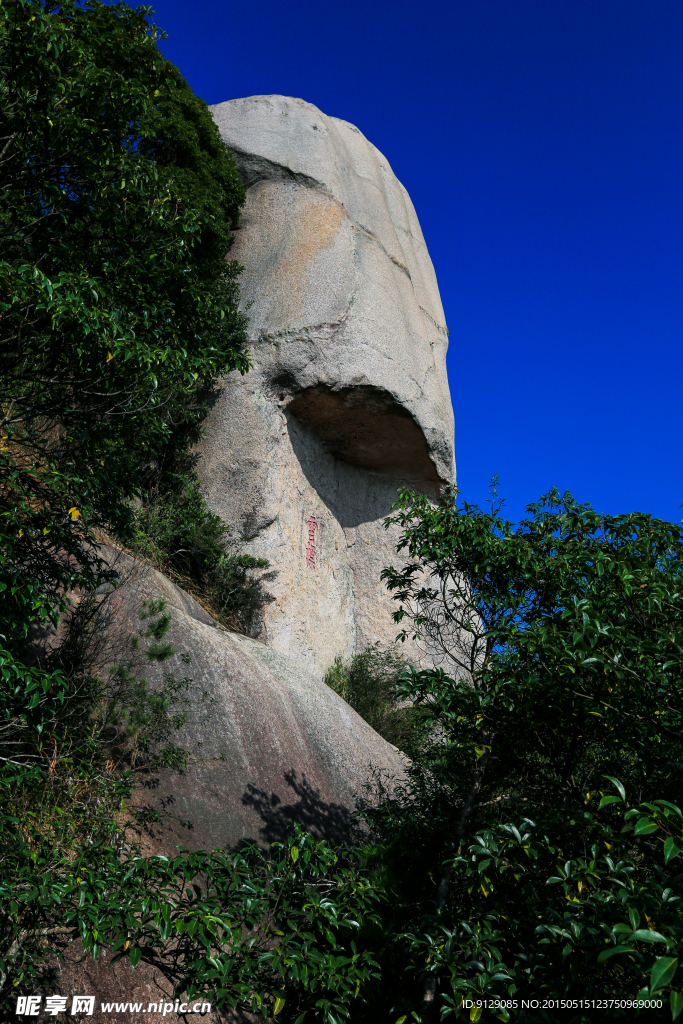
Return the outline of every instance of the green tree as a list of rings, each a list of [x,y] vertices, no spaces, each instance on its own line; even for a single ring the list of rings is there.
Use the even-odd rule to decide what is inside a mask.
[[[591,1012],[508,1011],[503,1002],[516,998],[667,997],[675,1019],[683,1008],[677,955],[683,938],[680,785],[683,750],[683,530],[643,514],[606,517],[554,491],[529,508],[529,518],[516,526],[502,518],[495,502],[490,513],[447,499],[438,504],[405,491],[391,520],[403,530],[400,547],[411,557],[406,566],[383,573],[399,604],[395,616],[404,636],[415,636],[432,651],[440,668],[407,674],[397,694],[421,708],[432,724],[423,752],[410,766],[408,786],[371,817],[384,845],[376,860],[395,895],[379,959],[385,966],[403,959],[402,982],[378,997],[424,1021],[437,1012],[465,1019],[591,1020]],[[462,1001],[478,997],[502,1000],[499,1009],[470,1009]],[[634,1010],[616,1008],[610,1014],[631,1020]]]
[[[158,34],[147,22],[148,9],[118,4],[8,0],[0,7],[0,255],[1,491],[0,586],[4,593],[3,620],[5,643],[19,650],[36,615],[55,616],[67,587],[96,584],[102,568],[92,542],[95,528],[113,529],[123,538],[131,532],[131,502],[170,444],[182,448],[203,417],[206,392],[217,376],[232,369],[246,370],[244,319],[238,312],[237,265],[223,260],[245,192],[207,109],[157,49]]]
[[[238,311],[238,266],[224,259],[245,192],[207,108],[157,49],[158,32],[147,22],[148,9],[119,4],[9,0],[0,4],[0,681],[0,840],[5,878],[12,889],[24,864],[37,865],[41,848],[50,850],[41,870],[33,874],[38,894],[27,881],[3,907],[1,989],[30,978],[44,951],[41,931],[64,928],[57,892],[64,863],[82,844],[107,843],[117,857],[123,840],[114,818],[131,783],[124,765],[117,769],[99,719],[106,706],[105,727],[118,715],[126,735],[136,731],[142,742],[161,724],[172,726],[182,705],[184,681],[153,695],[132,675],[100,681],[91,674],[87,650],[97,616],[88,624],[89,597],[69,616],[61,644],[42,650],[34,645],[43,628],[65,618],[71,590],[89,594],[116,577],[99,556],[100,529],[131,539],[136,525],[134,500],[168,461],[168,449],[181,451],[196,437],[213,380],[231,370],[246,371],[244,318]]]

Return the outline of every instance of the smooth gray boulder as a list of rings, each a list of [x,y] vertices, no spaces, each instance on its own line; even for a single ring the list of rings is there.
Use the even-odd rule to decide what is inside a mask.
[[[446,372],[447,331],[434,271],[412,203],[381,153],[354,127],[301,100],[277,95],[227,101],[211,108],[226,146],[234,152],[248,191],[246,207],[229,256],[245,266],[241,281],[242,304],[248,311],[252,370],[244,377],[227,377],[207,422],[198,469],[210,507],[244,538],[252,554],[268,558],[278,575],[271,589],[277,600],[265,609],[261,639],[320,678],[339,653],[347,658],[370,643],[390,644],[396,635],[391,600],[380,578],[381,569],[396,561],[396,535],[382,525],[402,483],[436,497],[442,486],[454,483],[453,417]],[[420,662],[419,650],[405,651]]]
[[[379,772],[387,785],[403,775],[406,760],[333,691],[299,665],[253,639],[229,632],[212,618],[195,599],[157,571],[123,553],[107,548],[104,553],[121,574],[122,585],[107,595],[102,609],[107,621],[107,640],[102,663],[127,662],[155,688],[167,673],[192,679],[192,705],[180,734],[169,738],[199,760],[183,774],[165,768],[142,776],[132,798],[135,806],[152,808],[162,816],[146,840],[148,851],[171,855],[176,845],[198,848],[234,848],[247,838],[266,845],[286,837],[295,822],[329,839],[344,842],[351,834],[353,812],[359,801],[373,798],[370,792]],[[139,620],[143,601],[162,598],[172,619],[167,637],[176,653],[160,665],[130,654],[130,639],[147,625]]]

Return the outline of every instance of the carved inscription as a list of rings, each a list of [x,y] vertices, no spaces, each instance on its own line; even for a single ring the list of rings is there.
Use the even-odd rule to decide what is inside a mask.
[[[301,557],[307,569],[318,570],[323,567],[323,550],[324,518],[316,511],[305,507],[301,510],[300,527],[300,551]]]
[[[307,568],[315,570],[317,566],[316,532],[319,532],[319,526],[315,516],[311,515],[305,524],[307,531],[307,541],[305,557]]]

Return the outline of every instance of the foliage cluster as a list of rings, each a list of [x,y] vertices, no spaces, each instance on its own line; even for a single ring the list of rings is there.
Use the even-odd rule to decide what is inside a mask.
[[[399,699],[398,688],[402,675],[406,669],[405,659],[393,651],[382,650],[378,647],[372,647],[354,656],[347,664],[341,656],[337,657],[325,676],[325,683],[337,693],[374,729],[386,740],[410,756],[422,747],[422,709]]]
[[[58,7],[35,0],[9,0],[0,10],[1,251],[0,366],[3,380],[0,467],[3,503],[0,584],[3,590],[5,643],[19,650],[35,617],[54,619],[69,587],[96,587],[107,575],[92,543],[95,528],[109,529],[124,537],[132,531],[131,503],[169,443],[182,447],[196,432],[205,408],[205,395],[216,376],[233,368],[245,371],[244,319],[238,312],[237,265],[224,262],[231,224],[244,197],[241,184],[207,109],[160,54],[142,8],[134,11],[123,4],[65,2]]]
[[[111,844],[119,837],[112,831],[107,843],[104,828],[95,842],[73,843],[69,856],[37,827],[21,833],[16,844],[16,862],[0,883],[0,920],[8,940],[0,957],[0,978],[20,967],[23,979],[34,985],[40,965],[29,952],[31,935],[44,931],[49,910],[60,923],[50,929],[52,950],[77,936],[94,959],[103,948],[114,952],[113,962],[126,956],[134,966],[141,962],[155,966],[180,992],[210,994],[215,1005],[248,1007],[269,1017],[287,1007],[287,1017],[301,1019],[308,1008],[328,1021],[343,1015],[361,985],[376,975],[373,958],[353,941],[361,920],[372,919],[379,896],[348,856],[342,864],[339,853],[297,828],[286,845],[277,844],[269,857],[256,847],[246,847],[240,854],[186,852],[169,861],[166,857],[142,858],[136,846]]]
[[[162,686],[151,689],[141,672],[146,662],[165,662],[175,652],[165,639],[171,620],[161,601],[147,601],[140,611],[141,627],[126,645],[129,651],[103,676],[88,672],[88,654],[102,654],[100,645],[88,648],[88,638],[94,639],[103,625],[102,605],[77,610],[68,621],[69,630],[78,632],[53,653],[59,658],[67,648],[72,654],[66,670],[30,668],[5,656],[0,663],[4,684],[0,693],[0,745],[10,754],[0,771],[0,848],[2,852],[4,888],[0,897],[0,989],[9,976],[14,986],[35,981],[44,961],[44,939],[73,935],[58,895],[66,869],[78,852],[109,847],[115,860],[126,846],[126,835],[119,823],[122,801],[130,794],[135,768],[186,767],[189,755],[172,743],[172,735],[184,723],[191,680],[166,673]],[[74,652],[85,655],[79,663],[74,660]]]
[[[191,468],[191,454],[174,452],[174,471],[163,469],[144,490],[140,507],[135,510],[134,533],[129,543],[133,550],[197,597],[221,623],[238,632],[258,636],[261,630],[260,619],[263,607],[275,599],[265,588],[276,576],[268,561],[245,553],[238,542],[230,536],[223,520],[208,509],[195,472]]]
[[[471,1014],[462,999],[500,999],[499,1010],[472,1010],[483,1018],[509,1019],[504,1000],[666,996],[675,1020],[683,1008],[678,962],[683,933],[680,786],[683,755],[682,529],[643,514],[606,517],[554,491],[529,509],[530,517],[516,527],[502,518],[495,502],[490,513],[446,499],[437,505],[406,491],[391,521],[399,526],[410,562],[383,575],[400,602],[395,617],[405,635],[417,636],[452,668],[407,672],[396,694],[415,703],[432,723],[422,751],[409,768],[409,783],[371,815],[380,843],[373,855],[394,898],[378,961],[409,967],[391,980],[395,1008],[426,1021],[432,1012],[464,1019]],[[590,1011],[570,1014],[519,1013],[519,1020],[590,1020]],[[630,1020],[632,1008],[612,1013]]]

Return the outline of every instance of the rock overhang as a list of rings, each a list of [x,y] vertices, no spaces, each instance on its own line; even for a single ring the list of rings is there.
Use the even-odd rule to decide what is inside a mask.
[[[287,404],[287,410],[319,436],[332,455],[350,465],[428,486],[439,485],[439,477],[429,453],[429,446],[422,430],[409,411],[388,392],[380,388],[365,386],[333,388],[321,383],[308,388],[293,397]]]

